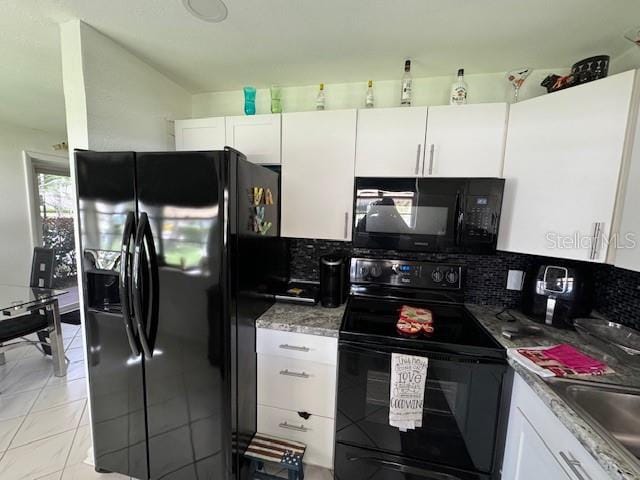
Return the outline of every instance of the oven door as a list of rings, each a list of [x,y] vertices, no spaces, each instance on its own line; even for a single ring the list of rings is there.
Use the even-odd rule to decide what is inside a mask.
[[[391,350],[380,347],[367,347],[342,341],[339,345],[339,356],[336,431],[336,442],[469,471],[491,473],[493,469],[500,412],[503,378],[507,370],[506,364],[481,361],[467,357],[421,352],[429,360],[424,398],[422,427],[404,432],[389,425],[389,409]],[[413,352],[393,350],[398,353],[417,355]]]
[[[460,240],[460,223],[465,181],[458,179],[375,178],[356,178],[354,220],[354,247],[393,249],[409,251],[453,251]]]

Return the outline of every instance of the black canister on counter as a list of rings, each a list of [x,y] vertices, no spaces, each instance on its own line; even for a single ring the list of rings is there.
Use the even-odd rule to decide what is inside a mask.
[[[322,306],[333,308],[338,307],[346,301],[347,289],[347,259],[344,255],[336,254],[323,255],[320,259],[320,301]]]

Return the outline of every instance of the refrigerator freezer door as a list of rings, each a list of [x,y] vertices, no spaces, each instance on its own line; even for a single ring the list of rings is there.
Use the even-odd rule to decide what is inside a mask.
[[[230,326],[227,302],[223,301],[226,271],[224,197],[228,194],[224,181],[226,164],[224,152],[167,152],[163,153],[140,153],[136,156],[138,208],[140,217],[147,215],[155,248],[157,267],[157,286],[151,277],[142,275],[143,302],[148,309],[148,289],[157,287],[159,305],[157,319],[151,314],[143,326],[149,339],[150,354],[144,361],[145,367],[150,477],[191,479],[212,478],[232,478],[231,434],[230,342]],[[157,327],[154,340],[149,329]]]
[[[125,226],[132,223],[125,220],[135,212],[135,158],[133,153],[76,152],[76,166],[78,201],[78,214],[80,229],[81,266],[85,288],[83,292],[85,308],[87,356],[94,439],[93,445],[97,468],[143,479],[148,478],[142,357],[135,353],[135,338],[130,340],[122,310],[119,271],[130,262],[121,257],[122,247],[133,238],[126,235]]]

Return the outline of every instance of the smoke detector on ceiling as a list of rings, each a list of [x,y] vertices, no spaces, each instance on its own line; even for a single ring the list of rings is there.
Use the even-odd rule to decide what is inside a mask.
[[[223,21],[227,18],[228,12],[226,5],[222,0],[182,0],[184,7],[194,16],[199,19],[207,22],[216,23]]]

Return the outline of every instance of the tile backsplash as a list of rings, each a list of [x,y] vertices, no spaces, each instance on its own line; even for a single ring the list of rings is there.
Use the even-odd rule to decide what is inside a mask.
[[[522,292],[505,289],[508,270],[513,269],[526,271],[538,262],[562,263],[562,260],[498,251],[495,255],[432,254],[360,249],[347,242],[306,239],[290,239],[290,276],[295,279],[319,281],[319,258],[324,254],[338,252],[354,256],[385,258],[401,258],[425,261],[439,261],[463,264],[466,268],[465,291],[465,301],[470,303],[505,306],[511,308],[519,308]],[[608,318],[640,329],[640,273],[626,270],[607,265],[593,265],[585,264],[593,273],[595,288],[594,304],[596,309]]]

